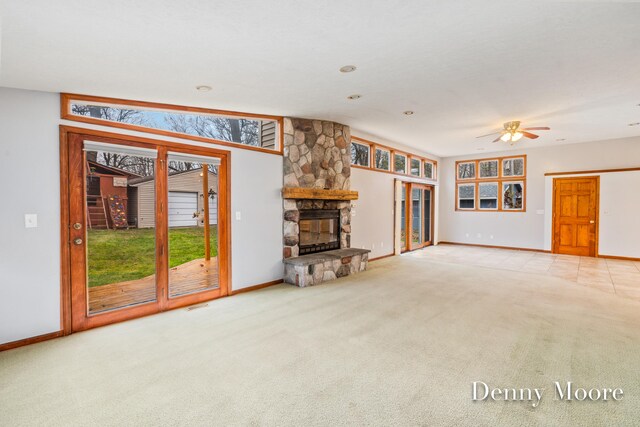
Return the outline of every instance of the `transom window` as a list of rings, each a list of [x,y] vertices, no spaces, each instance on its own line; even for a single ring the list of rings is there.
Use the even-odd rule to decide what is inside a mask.
[[[456,210],[491,211],[518,212],[526,211],[526,155],[489,159],[467,160],[456,162],[456,171],[457,191]]]
[[[386,171],[390,171],[390,151],[379,148],[375,148],[375,168],[381,170]]]
[[[394,153],[394,172],[404,174],[408,173],[407,172],[407,158],[404,154]]]
[[[271,116],[263,116],[247,113],[239,113],[226,111],[115,99],[76,95],[62,94],[62,117],[65,119],[130,129],[164,135],[173,135],[183,138],[226,145],[237,145],[256,150],[280,153],[280,125],[282,118]]]
[[[356,165],[364,166],[368,167],[370,159],[370,149],[369,145],[363,144],[353,141],[352,140],[351,147],[351,164]]]
[[[414,176],[420,177],[421,176],[420,159],[411,158],[410,161],[410,174]]]

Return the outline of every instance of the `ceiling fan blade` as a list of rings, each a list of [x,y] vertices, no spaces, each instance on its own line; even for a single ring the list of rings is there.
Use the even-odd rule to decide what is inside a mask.
[[[500,140],[502,136],[502,133],[499,137],[492,141],[492,143],[496,143],[496,142],[500,141]]]
[[[530,139],[535,139],[539,137],[539,136],[532,133],[521,130],[521,131],[523,135],[524,136]]]
[[[525,128],[522,128],[522,130],[550,130],[550,128],[548,127],[529,127]]]
[[[498,134],[502,134],[504,132],[502,131],[496,131],[498,132],[494,132],[489,134],[478,136],[475,138],[481,138],[494,135]]]

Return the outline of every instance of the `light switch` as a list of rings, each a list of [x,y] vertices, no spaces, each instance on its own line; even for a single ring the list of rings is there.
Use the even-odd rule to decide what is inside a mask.
[[[540,210],[536,210],[536,214],[540,215],[544,215],[545,212],[544,209],[538,209]]]
[[[352,217],[356,216],[356,210],[354,209],[351,210],[351,215]]]
[[[235,217],[237,221],[240,221],[241,219],[241,211],[236,211],[235,213]]]
[[[25,214],[25,228],[36,228],[37,226],[37,214]]]

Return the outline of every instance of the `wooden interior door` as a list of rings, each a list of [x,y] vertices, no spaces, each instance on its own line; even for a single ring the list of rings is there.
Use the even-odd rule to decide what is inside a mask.
[[[87,134],[63,133],[61,140],[62,151],[68,156],[62,175],[67,177],[67,194],[63,199],[63,238],[68,243],[63,252],[63,270],[68,272],[67,292],[63,292],[63,307],[65,332],[70,333],[213,299],[229,293],[229,212],[228,152],[127,136],[115,138],[110,134],[87,130]],[[197,191],[198,197],[198,210],[186,226],[169,201],[168,194],[172,189]],[[131,157],[147,164],[145,175],[127,174],[131,168],[106,167],[94,158],[102,153]],[[169,168],[188,161],[196,169],[171,173]],[[105,180],[118,186],[103,185]],[[175,225],[169,224],[173,212]],[[216,208],[215,215],[210,212],[211,206]],[[131,209],[135,198],[135,211]],[[133,222],[129,215],[137,216]]]
[[[599,177],[566,178],[560,178],[554,179],[553,230],[553,253],[597,257],[598,216],[599,194]]]

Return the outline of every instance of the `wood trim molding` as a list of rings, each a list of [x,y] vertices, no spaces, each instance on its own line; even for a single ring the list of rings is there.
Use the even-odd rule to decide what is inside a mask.
[[[306,199],[329,200],[358,200],[358,192],[351,190],[328,190],[316,188],[287,187],[282,189],[282,194],[284,199]]]
[[[396,149],[392,147],[385,145],[363,138],[351,135],[351,139],[356,142],[364,145],[368,145],[370,150],[370,162],[369,166],[355,165],[350,165],[353,167],[391,174],[402,177],[410,177],[415,179],[426,180],[433,182],[437,182],[438,172],[438,161],[427,157],[418,155],[405,151]],[[389,152],[389,170],[380,169],[375,167],[375,153],[376,149],[380,149]],[[395,153],[406,157],[406,169],[405,173],[396,172],[393,170]],[[420,176],[410,174],[410,172],[410,159],[420,159]],[[433,178],[428,178],[423,176],[424,170],[424,162],[428,162],[433,164]]]
[[[634,257],[630,257],[620,256],[610,255],[598,254],[597,257],[607,259],[618,260],[631,261],[640,262],[640,258]]]
[[[388,254],[373,258],[369,259],[368,262],[372,262],[384,259],[390,257],[392,257],[396,254],[392,253],[389,253],[391,254]]]
[[[28,345],[45,341],[60,337],[66,334],[62,330],[54,332],[23,339],[10,342],[2,344],[0,344],[0,352],[9,350]]]
[[[283,132],[284,118],[280,116],[274,116],[203,108],[123,99],[63,93],[60,95],[61,119],[135,131],[214,144],[223,146],[255,151],[278,155],[283,155]],[[73,100],[92,102],[103,104],[121,106],[128,106],[192,113],[231,116],[246,118],[263,119],[276,121],[279,129],[276,133],[278,137],[278,149],[270,149],[204,137],[125,123],[109,121],[86,116],[75,115],[70,112],[70,105]]]
[[[502,249],[522,251],[536,252],[545,253],[551,253],[551,251],[547,250],[531,248],[514,247],[506,246],[500,246],[490,245],[476,244],[456,242],[441,241],[437,244],[466,246],[475,247],[489,248],[498,249]]]
[[[549,172],[544,174],[544,176],[553,176],[572,175],[591,174],[608,173],[627,172],[640,171],[640,167],[633,167],[631,168],[605,169],[597,170],[568,171],[564,172]]]
[[[271,281],[260,284],[231,291],[229,295],[235,295],[250,292],[268,287],[279,284],[284,283],[284,279],[277,279],[272,281]]]

